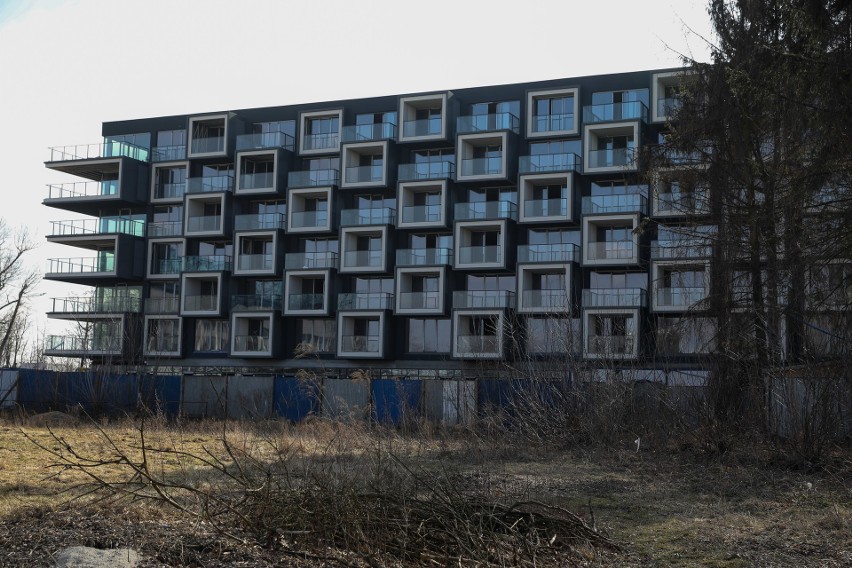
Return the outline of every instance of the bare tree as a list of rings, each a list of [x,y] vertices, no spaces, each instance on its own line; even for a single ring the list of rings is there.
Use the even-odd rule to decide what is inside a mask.
[[[37,246],[26,229],[12,229],[4,220],[0,218],[0,363],[7,365],[18,360],[24,345],[23,337],[26,327],[26,312],[28,300],[35,296],[35,288],[41,277],[39,272],[30,268],[25,265],[25,255]]]

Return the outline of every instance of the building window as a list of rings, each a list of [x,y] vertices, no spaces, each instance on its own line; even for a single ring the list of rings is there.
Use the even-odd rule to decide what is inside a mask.
[[[410,353],[449,353],[451,349],[451,320],[447,319],[419,318],[409,318],[407,350]]]
[[[300,345],[299,349],[301,352],[326,353],[332,353],[336,352],[336,321],[332,319],[300,319],[298,335]]]
[[[226,320],[206,320],[201,319],[196,320],[194,352],[228,352],[230,339],[230,322]]]

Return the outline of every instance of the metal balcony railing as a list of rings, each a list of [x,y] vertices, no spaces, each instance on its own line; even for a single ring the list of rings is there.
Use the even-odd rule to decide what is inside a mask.
[[[109,273],[115,271],[115,260],[113,255],[102,257],[83,257],[56,259],[49,259],[47,272],[57,274],[75,274],[98,273]]]
[[[344,293],[338,295],[338,302],[337,306],[339,310],[387,310],[393,308],[394,299],[394,295],[389,293]]]
[[[588,124],[592,123],[625,120],[630,120],[639,119],[644,121],[648,121],[648,107],[643,103],[639,101],[624,102],[592,105],[583,106],[583,121]]]
[[[519,174],[536,173],[561,172],[572,171],[580,171],[580,157],[573,153],[553,153],[551,154],[539,154],[527,156],[521,156],[519,159]]]
[[[613,288],[611,289],[584,289],[582,293],[582,304],[583,308],[642,308],[647,306],[647,291],[642,288]]]
[[[243,150],[274,148],[280,147],[293,152],[295,148],[295,141],[293,136],[281,131],[269,131],[269,132],[238,135],[236,138],[236,148],[238,151]]]
[[[397,125],[389,122],[364,124],[345,126],[342,130],[342,142],[357,142],[381,140],[389,139],[392,140],[396,138],[397,132]]]
[[[147,237],[159,237],[178,236],[182,234],[182,221],[158,221],[156,222],[151,222],[147,224]]]
[[[145,220],[122,217],[104,217],[97,219],[85,219],[52,221],[52,230],[50,236],[64,236],[110,234],[126,234],[134,236],[145,236]]]
[[[338,253],[334,252],[324,251],[322,252],[288,253],[285,256],[285,269],[314,269],[337,268],[338,264]]]
[[[280,294],[238,294],[231,296],[231,309],[235,311],[281,311],[282,305],[282,298]]]
[[[153,298],[149,298],[145,299],[145,305],[144,310],[146,314],[178,314],[180,307],[180,299],[176,295],[175,297]]]
[[[317,170],[294,171],[288,173],[288,187],[293,188],[309,187],[330,186],[339,184],[339,169],[315,169]]]
[[[51,313],[74,313],[83,314],[138,313],[142,311],[142,300],[139,296],[117,295],[106,296],[53,298]]]
[[[238,231],[254,230],[265,229],[269,230],[284,229],[286,225],[286,213],[254,213],[252,214],[244,214],[236,215],[234,219],[234,229]]]
[[[232,257],[227,255],[192,255],[188,256],[183,256],[182,272],[197,272],[220,271],[230,271],[232,267]]]
[[[629,194],[599,195],[582,197],[582,210],[584,214],[632,213],[636,212],[644,214],[647,214],[647,199],[643,194]]]
[[[483,202],[476,202],[456,203],[455,210],[454,220],[458,221],[467,220],[502,219],[508,219],[517,220],[518,216],[518,205],[509,201],[485,201]]]
[[[48,199],[88,198],[95,197],[106,197],[118,195],[119,191],[119,180],[106,180],[104,181],[78,182],[48,185]]]
[[[535,133],[547,132],[570,131],[574,129],[574,113],[558,113],[556,114],[537,114],[532,117],[532,131]]]
[[[453,308],[501,308],[514,309],[516,300],[514,292],[503,290],[470,290],[468,291],[457,291],[453,292]]]
[[[435,161],[407,164],[402,164],[398,166],[398,174],[397,176],[399,181],[417,181],[437,179],[450,179],[454,177],[455,171],[455,163],[451,161]]]
[[[519,118],[513,114],[508,112],[500,113],[463,116],[457,118],[457,134],[487,132],[506,130],[519,133]]]
[[[553,244],[542,244],[524,245],[518,246],[518,262],[534,262],[538,263],[561,262],[571,262],[576,261],[579,257],[579,248],[577,245],[568,243],[557,243]]]
[[[452,264],[453,250],[449,248],[438,248],[436,249],[400,249],[396,251],[396,266],[445,265]]]
[[[392,208],[372,208],[370,209],[348,209],[341,211],[341,215],[340,219],[341,225],[379,225],[394,224],[396,219],[396,210]]]
[[[323,133],[313,134],[307,133],[303,135],[303,150],[323,150],[336,149],[339,145],[340,136],[338,132],[334,132],[332,133]]]
[[[186,157],[186,145],[174,145],[170,146],[158,146],[153,148],[151,154],[151,162],[160,162],[184,160]]]
[[[149,161],[149,149],[125,142],[112,141],[101,143],[50,147],[50,162],[122,157],[126,157],[145,162]]]
[[[192,177],[187,179],[186,192],[190,194],[197,193],[224,192],[229,192],[233,190],[234,184],[234,175],[219,175],[217,176],[212,176]]]

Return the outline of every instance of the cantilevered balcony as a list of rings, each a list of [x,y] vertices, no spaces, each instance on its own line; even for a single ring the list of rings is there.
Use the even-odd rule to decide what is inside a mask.
[[[119,179],[112,180],[81,182],[76,182],[48,185],[48,200],[59,199],[84,198],[92,198],[117,196],[119,189]]]
[[[479,202],[474,202],[456,203],[454,221],[477,220],[506,219],[518,220],[518,205],[509,201],[483,201]]]
[[[114,291],[108,295],[94,295],[90,297],[76,297],[52,298],[52,308],[48,313],[48,317],[55,318],[62,318],[67,315],[77,318],[77,316],[134,313],[140,313],[142,309],[142,299],[137,295],[124,294]]]
[[[250,214],[240,214],[235,216],[234,221],[234,231],[271,230],[284,229],[286,225],[286,213],[252,213]]]
[[[448,248],[434,248],[430,249],[400,249],[396,251],[396,266],[433,266],[448,265],[452,263],[453,255],[453,250]]]
[[[118,335],[108,334],[91,337],[48,335],[44,346],[45,355],[52,356],[122,356],[122,338],[120,332]]]
[[[217,176],[210,176],[194,177],[188,178],[186,191],[191,194],[198,193],[231,192],[234,186],[234,175],[219,175]]]
[[[183,258],[182,272],[209,272],[230,271],[232,268],[232,257],[227,255],[190,255]]]
[[[283,306],[282,302],[282,298],[280,294],[238,294],[231,296],[231,310],[243,312],[267,312],[272,311],[277,312],[281,312]]]
[[[466,291],[457,291],[453,292],[453,309],[474,308],[495,308],[514,309],[516,304],[516,297],[514,292],[503,290],[470,290]]]
[[[340,173],[338,169],[315,169],[317,170],[294,171],[288,173],[288,188],[294,188],[314,187],[335,186],[339,184]]]
[[[396,210],[392,208],[373,208],[369,209],[347,209],[341,211],[340,222],[341,226],[376,225],[393,225],[396,221]]]
[[[150,157],[149,149],[126,142],[111,141],[111,142],[51,147],[49,162],[62,162],[108,158],[126,157],[143,162],[148,162]]]
[[[489,132],[508,130],[518,134],[520,121],[518,117],[511,113],[507,112],[502,113],[462,116],[457,118],[457,134]]]
[[[578,155],[571,153],[557,153],[553,154],[539,154],[519,157],[519,174],[529,174],[558,172],[579,171],[581,168],[581,161]]]
[[[647,306],[647,291],[642,288],[613,288],[611,289],[584,289],[582,293],[582,302],[583,308],[643,308]]]
[[[398,166],[398,172],[397,176],[399,181],[416,181],[431,180],[452,179],[455,174],[455,162],[448,160],[439,161],[425,162],[406,164],[402,164]]]
[[[334,252],[324,251],[322,252],[313,252],[287,253],[285,256],[285,269],[291,270],[304,269],[313,269],[338,268],[338,253]]]
[[[582,197],[582,210],[583,214],[591,214],[596,215],[600,214],[621,213],[637,213],[647,214],[647,198],[640,194],[633,193],[629,194],[599,195]]]
[[[389,293],[343,293],[338,295],[337,306],[338,310],[389,310],[394,308],[394,295]]]
[[[123,263],[122,270],[117,270],[116,256],[111,253],[105,253],[95,257],[85,257],[49,259],[44,279],[57,280],[80,284],[92,284],[104,281],[109,282],[116,278],[139,279],[141,275],[134,264]]]
[[[397,125],[389,122],[384,122],[380,123],[376,123],[352,125],[343,127],[342,132],[342,142],[361,142],[383,140],[394,140],[397,135]]]
[[[583,107],[583,120],[585,124],[638,119],[644,121],[648,121],[648,106],[639,101],[632,101],[630,102],[621,102],[604,104],[588,105]]]
[[[550,244],[544,244],[522,245],[518,246],[518,263],[542,263],[565,262],[575,262],[580,260],[579,248],[577,245],[568,243],[554,243]]]
[[[236,151],[282,148],[291,151],[295,151],[295,140],[293,136],[279,130],[266,132],[238,135],[236,138]]]
[[[141,237],[145,235],[145,220],[117,216],[115,217],[104,217],[97,219],[84,219],[55,221],[51,221],[52,229],[47,239],[57,240],[53,237],[60,237],[90,235],[106,235],[123,234]]]

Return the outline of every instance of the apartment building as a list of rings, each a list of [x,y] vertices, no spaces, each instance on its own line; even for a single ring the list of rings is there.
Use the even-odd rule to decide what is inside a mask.
[[[48,241],[74,247],[74,254],[51,260],[45,278],[90,286],[90,295],[55,299],[49,317],[72,321],[70,336],[50,336],[45,349],[48,355],[90,358],[95,365],[115,363],[179,368],[280,369],[370,369],[395,375],[469,373],[505,362],[569,361],[586,366],[702,369],[702,357],[712,349],[713,321],[701,315],[710,291],[711,225],[695,228],[696,217],[708,211],[706,195],[672,169],[649,175],[643,157],[665,134],[668,111],[676,105],[680,70],[669,69],[454,90],[104,123],[102,143],[51,148],[47,168],[80,177],[79,183],[50,185],[45,203],[69,219],[54,222]]]

